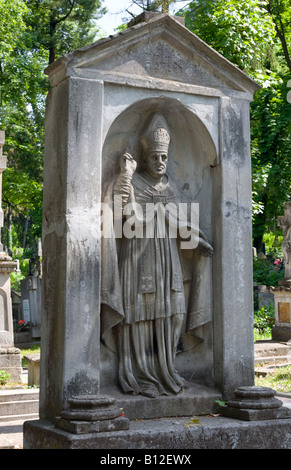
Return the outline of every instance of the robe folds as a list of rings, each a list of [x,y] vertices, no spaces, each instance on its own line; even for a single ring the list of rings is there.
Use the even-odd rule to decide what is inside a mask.
[[[174,363],[184,318],[188,311],[185,304],[184,281],[192,280],[186,275],[178,248],[177,238],[173,237],[179,215],[174,191],[167,180],[155,186],[145,174],[135,173],[130,183],[128,202],[130,206],[126,221],[132,223],[127,227],[129,236],[116,237],[114,230],[114,184],[108,191],[104,201],[109,209],[102,221],[106,234],[102,239],[101,299],[102,303],[101,328],[101,336],[107,346],[117,350],[119,361],[119,382],[124,393],[139,394],[152,397],[162,394],[177,394],[183,389],[184,381],[175,370]],[[187,324],[199,326],[199,321],[193,319],[193,313],[202,310],[197,306],[190,306],[190,319]],[[192,236],[205,238],[202,232],[193,227]],[[149,215],[146,208],[154,206],[156,210]],[[208,315],[201,320],[205,323],[209,321]],[[129,216],[134,213],[134,224]],[[130,230],[134,232],[132,237]]]

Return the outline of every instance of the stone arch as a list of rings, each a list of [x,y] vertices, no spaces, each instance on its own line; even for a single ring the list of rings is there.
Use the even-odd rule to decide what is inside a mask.
[[[119,170],[119,158],[123,153],[128,152],[140,163],[140,152],[139,139],[152,114],[158,112],[162,114],[167,121],[171,135],[171,143],[169,149],[168,174],[180,195],[180,202],[198,202],[200,207],[200,226],[207,237],[212,243],[213,233],[213,205],[214,197],[213,168],[217,161],[217,151],[213,140],[207,128],[200,118],[191,110],[178,100],[165,97],[141,99],[129,106],[116,117],[109,128],[104,141],[102,156],[102,182],[104,194],[112,181],[117,177]],[[213,361],[212,338],[212,322],[198,328],[196,337],[185,334],[183,338],[184,346],[184,358],[178,359],[177,366],[185,378],[196,380],[204,379],[209,383],[212,379]],[[191,251],[186,257],[186,265],[191,272],[192,279],[195,276],[202,285],[198,299],[205,298],[212,318],[212,262]],[[108,366],[108,361],[112,360],[108,351],[103,350],[103,364],[102,383],[111,381],[116,365]],[[186,299],[189,299],[190,282],[185,288]]]

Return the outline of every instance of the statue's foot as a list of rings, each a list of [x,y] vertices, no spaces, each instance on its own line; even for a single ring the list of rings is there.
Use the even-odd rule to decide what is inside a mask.
[[[141,384],[140,387],[140,394],[147,397],[152,398],[156,398],[159,394],[159,393],[157,389],[154,385],[146,384]]]

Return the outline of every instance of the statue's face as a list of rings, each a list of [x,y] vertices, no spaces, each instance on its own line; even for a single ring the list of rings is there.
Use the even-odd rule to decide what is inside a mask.
[[[145,159],[145,168],[148,174],[154,178],[157,178],[163,176],[166,172],[168,157],[168,156],[165,152],[161,151],[156,151],[148,154]]]

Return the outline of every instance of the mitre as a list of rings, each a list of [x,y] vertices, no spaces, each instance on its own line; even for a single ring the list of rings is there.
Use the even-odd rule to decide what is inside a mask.
[[[152,118],[145,132],[142,137],[141,141],[143,145],[145,150],[151,152],[149,153],[156,152],[162,152],[168,155],[168,149],[170,142],[170,134],[168,126],[166,121],[164,117],[159,114],[155,114]]]

